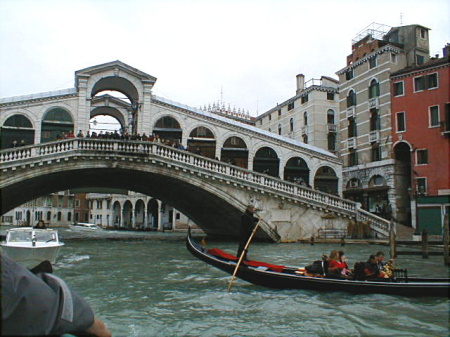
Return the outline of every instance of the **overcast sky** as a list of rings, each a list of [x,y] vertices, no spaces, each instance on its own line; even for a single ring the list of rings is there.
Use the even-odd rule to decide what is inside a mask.
[[[295,76],[301,72],[308,79],[326,76],[336,77],[335,72],[346,66],[346,56],[351,53],[351,40],[364,28],[373,22],[391,26],[419,24],[430,28],[430,53],[442,55],[442,47],[450,41],[449,0],[381,0],[361,1],[246,0],[73,0],[0,0],[0,98],[70,88],[74,87],[74,71],[110,61],[118,60],[158,78],[153,91],[157,95],[195,107],[199,107],[220,100],[242,109],[249,110],[252,115],[260,114],[295,95]]]

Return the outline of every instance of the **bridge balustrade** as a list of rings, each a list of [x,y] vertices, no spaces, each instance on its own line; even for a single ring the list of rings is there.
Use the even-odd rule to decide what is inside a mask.
[[[44,158],[75,151],[83,153],[95,152],[112,153],[122,155],[145,156],[154,156],[168,159],[172,161],[190,165],[196,168],[227,177],[231,177],[234,183],[239,182],[254,185],[266,191],[270,190],[289,198],[296,197],[302,201],[306,201],[318,203],[345,213],[353,213],[357,220],[368,221],[373,229],[382,234],[387,236],[389,227],[388,221],[369,212],[362,210],[357,203],[315,190],[310,188],[235,166],[178,149],[157,142],[112,140],[107,139],[73,138],[58,141],[2,150],[0,154],[0,166],[7,166],[22,165],[23,160]]]

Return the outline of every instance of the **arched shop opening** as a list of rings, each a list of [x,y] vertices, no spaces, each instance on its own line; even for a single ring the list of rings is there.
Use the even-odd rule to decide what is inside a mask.
[[[365,202],[363,194],[363,189],[362,184],[360,180],[356,178],[351,178],[353,179],[350,179],[346,186],[346,188],[344,192],[344,198],[357,202],[361,203],[362,207],[365,209],[367,209],[366,205],[365,207]]]
[[[113,223],[112,225],[116,228],[120,227],[122,217],[121,210],[121,206],[119,202],[117,201],[115,201],[113,207]]]
[[[157,121],[153,129],[153,135],[158,136],[163,139],[170,141],[170,142],[181,143],[182,135],[182,130],[177,120],[170,116],[164,116]]]
[[[338,178],[334,170],[331,167],[325,166],[319,168],[316,173],[314,180],[314,188],[326,193],[334,194],[338,195]]]
[[[253,162],[253,170],[257,172],[264,173],[275,177],[279,177],[279,159],[276,153],[272,148],[268,147],[263,147],[256,152]]]
[[[70,113],[66,110],[62,108],[53,108],[45,113],[42,121],[41,132],[41,142],[45,142],[52,141],[65,138],[69,135],[74,133],[74,126],[73,119]]]
[[[411,206],[411,196],[409,192],[412,188],[411,183],[412,178],[411,147],[405,142],[400,142],[394,146],[394,155],[395,159],[394,168],[394,178],[395,194],[396,196],[395,205],[391,205],[396,209],[396,220],[400,223],[410,226],[412,226]]]
[[[225,141],[221,150],[221,161],[222,161],[244,168],[248,169],[248,149],[246,144],[244,140],[240,137],[232,136]]]
[[[367,203],[368,207],[367,210],[377,215],[382,217],[387,218],[387,211],[390,206],[389,205],[388,194],[389,186],[387,186],[386,180],[382,176],[378,175],[374,175],[369,181],[367,190],[366,190],[368,202]]]
[[[132,203],[128,200],[124,203],[123,208],[123,227],[125,227],[127,229],[131,229],[132,225],[132,215],[133,217],[132,209],[133,211]]]
[[[134,214],[134,218],[135,222],[134,224],[137,229],[144,229],[145,225],[145,204],[143,200],[141,199],[140,199],[136,201],[135,205]]]
[[[9,148],[13,147],[20,146],[21,143],[27,145],[34,144],[34,138],[35,132],[32,125],[31,121],[25,116],[20,114],[16,114],[6,119],[6,120],[0,129],[0,135],[1,149]]]
[[[158,228],[159,216],[158,207],[158,203],[156,199],[152,199],[148,201],[147,208],[147,217],[149,224],[151,230],[157,230]]]
[[[310,185],[309,180],[310,169],[309,169],[307,164],[305,160],[299,157],[294,157],[289,159],[284,169],[284,180],[298,183],[302,185],[308,186]]]
[[[200,126],[191,131],[189,138],[187,142],[187,149],[191,152],[213,159],[216,157],[215,153],[216,145],[216,141],[213,134],[211,130],[203,126]]]

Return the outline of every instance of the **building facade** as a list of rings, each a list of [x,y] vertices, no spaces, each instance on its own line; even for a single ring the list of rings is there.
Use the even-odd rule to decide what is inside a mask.
[[[391,95],[390,74],[415,64],[427,62],[429,58],[429,50],[428,29],[419,25],[406,26],[394,28],[373,24],[358,35],[352,42],[352,52],[347,58],[347,63],[346,67],[338,71],[339,81],[339,92],[340,154],[343,161],[343,182],[344,196],[361,203],[363,208],[386,218],[392,217],[397,218],[397,199],[402,197],[395,192],[395,162],[392,156],[392,146]],[[406,223],[400,217],[400,223]]]
[[[396,181],[397,208],[404,212],[398,215],[420,232],[426,229],[429,234],[442,234],[444,214],[450,214],[450,94],[449,75],[450,71],[449,52],[449,45],[447,45],[441,58],[434,58],[427,62],[409,67],[391,74],[392,105],[393,153],[396,163],[395,177]]]

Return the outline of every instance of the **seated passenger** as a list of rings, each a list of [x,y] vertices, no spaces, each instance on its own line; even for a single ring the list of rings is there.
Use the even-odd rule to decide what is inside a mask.
[[[336,276],[340,277],[342,270],[347,267],[346,263],[341,261],[340,256],[338,251],[334,250],[330,253],[330,255],[328,261],[328,267],[327,276],[330,277],[336,277]],[[343,256],[343,251],[342,254]]]
[[[393,259],[389,259],[388,263],[384,265],[383,271],[385,279],[386,278],[392,278],[394,277],[394,273],[395,267],[393,263],[394,263],[394,261]]]
[[[377,278],[384,277],[384,273],[379,270],[376,257],[373,253],[369,258],[364,267],[364,273],[366,278]]]
[[[339,261],[340,261],[342,266],[341,275],[345,277],[349,277],[353,274],[351,270],[348,268],[347,259],[344,252],[342,251],[340,251],[338,252],[339,256]]]

